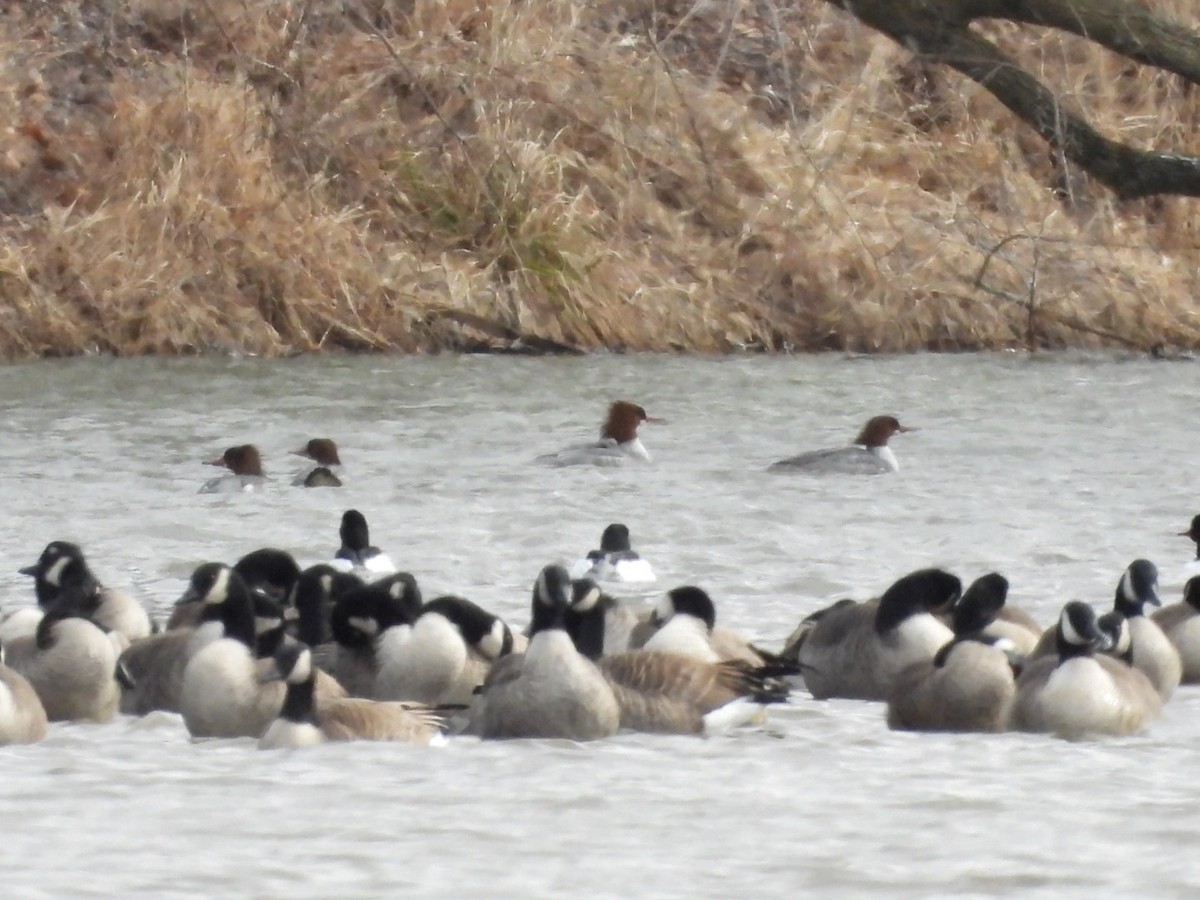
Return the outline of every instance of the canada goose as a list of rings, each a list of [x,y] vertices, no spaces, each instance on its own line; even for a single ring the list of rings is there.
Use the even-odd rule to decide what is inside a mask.
[[[1073,600],[1064,607],[1056,627],[1057,654],[1038,658],[1029,663],[1017,680],[1017,687],[1010,723],[1015,730],[1052,733],[1072,740],[1094,734],[1127,735],[1139,732],[1161,709],[1162,699],[1143,673],[1112,657],[1094,654],[1093,650],[1106,648],[1109,638],[1099,629],[1094,611],[1085,603]]]
[[[739,660],[722,661],[690,654],[645,648],[611,655],[600,655],[604,622],[603,594],[594,583],[586,579],[573,582],[571,609],[564,622],[579,652],[595,661],[612,688],[620,710],[620,727],[638,731],[679,734],[709,734],[742,724],[763,721],[764,705],[787,701],[789,690],[776,669]],[[679,597],[679,608],[688,608],[694,601],[698,609],[705,604],[685,590]]]
[[[340,571],[352,572],[365,579],[375,579],[397,573],[397,568],[388,555],[370,543],[369,528],[364,515],[355,508],[344,512],[339,529],[341,544],[331,564]]]
[[[1140,558],[1129,565],[1119,582],[1114,602],[1114,610],[1124,615],[1132,644],[1132,665],[1145,673],[1164,701],[1168,700],[1179,684],[1182,676],[1182,663],[1179,652],[1167,637],[1158,623],[1145,615],[1146,603],[1161,607],[1158,591],[1158,574],[1153,562]]]
[[[640,646],[643,649],[671,652],[711,662],[726,660],[741,660],[753,666],[760,666],[770,662],[778,663],[779,659],[754,647],[743,637],[732,630],[717,624],[715,606],[707,593],[696,586],[683,586],[668,591],[659,601],[650,615],[650,624],[654,629]]]
[[[35,635],[13,641],[6,649],[8,665],[23,676],[35,690],[50,721],[85,721],[106,722],[117,712],[119,691],[114,675],[118,653],[108,635],[76,609],[61,603],[46,610],[38,625]]]
[[[318,707],[314,702],[318,674],[309,646],[299,642],[291,642],[276,651],[269,666],[260,676],[265,680],[282,680],[286,685],[286,695],[279,714],[259,740],[260,749],[298,748],[330,741],[370,740],[427,744],[441,742],[443,722],[434,710],[421,704],[397,702],[382,702],[359,698],[332,699]]]
[[[34,636],[43,614],[41,609],[36,607],[20,607],[9,612],[0,617],[0,647],[6,646],[21,638]]]
[[[1015,689],[1015,675],[1023,663],[1023,655],[1008,638],[995,634],[996,615],[1004,606],[1008,588],[1008,581],[997,573],[989,573],[975,580],[955,603],[950,614],[955,638],[939,649],[931,660],[914,663],[898,674],[888,704],[888,726],[895,730],[974,732],[998,732],[1006,729]]]
[[[1042,635],[1042,630],[1028,613],[1007,603],[1008,581],[1001,574],[992,572],[977,578],[964,592],[950,612],[950,625],[956,635],[964,636],[979,633],[989,638],[1009,641],[1014,652],[1022,656],[1032,653]]]
[[[255,649],[261,643],[253,598],[241,577],[227,565],[207,562],[193,573],[189,589],[201,595],[204,609],[184,671],[179,700],[180,710],[190,733],[196,737],[259,737],[279,713],[285,692],[281,684],[260,684]],[[318,705],[325,699],[345,695],[332,678],[318,676]],[[269,620],[263,634],[280,630],[282,626]]]
[[[1200,576],[1192,576],[1184,587],[1183,600],[1155,612],[1151,618],[1162,630],[1179,653],[1182,665],[1182,683],[1188,684],[1200,682]]]
[[[570,570],[572,579],[589,578],[597,582],[610,581],[629,583],[653,582],[656,578],[650,564],[632,549],[628,527],[620,523],[614,523],[607,526],[602,534],[600,548],[591,551],[574,563]]]
[[[277,548],[260,548],[241,557],[232,567],[252,594],[266,597],[280,603],[286,603],[300,575],[300,568],[291,553]],[[176,603],[167,624],[167,630],[183,627],[194,627],[199,623],[203,610],[203,601],[193,591],[187,591]]]
[[[1127,621],[1122,613],[1115,611],[1111,611],[1097,617],[1097,625],[1107,638],[1106,645],[1097,649],[1103,653],[1132,666],[1132,644]]]
[[[841,601],[806,618],[789,639],[782,656],[803,666],[806,685],[815,699],[838,697],[885,701],[891,694],[897,674],[914,663],[931,660],[938,650],[953,638],[953,631],[932,615],[957,600],[962,584],[956,576],[936,568],[909,573],[891,585],[878,601],[865,602]]]
[[[973,636],[956,638],[941,648],[930,661],[913,664],[898,675],[888,705],[888,726],[895,730],[962,732],[997,732],[1006,730],[1015,691],[1013,660],[1003,647],[1007,640],[990,638],[978,632]]]
[[[372,697],[382,700],[416,701],[433,705],[462,705],[470,702],[476,688],[481,685],[494,661],[512,651],[513,639],[510,630],[502,620],[463,597],[444,596],[425,604],[410,627],[403,626],[382,632],[375,640],[376,676]]]
[[[594,663],[579,652],[565,628],[566,615],[571,604],[571,587],[568,573],[562,566],[548,566],[541,571],[534,585],[529,643],[524,653],[506,655],[493,666],[472,704],[470,731],[486,739],[517,738],[562,738],[582,741],[608,737],[618,732],[620,712],[611,687]]]
[[[317,648],[333,641],[331,622],[333,610],[339,598],[351,590],[363,587],[363,582],[354,574],[342,572],[327,564],[317,564],[303,571],[293,589],[289,603],[297,612],[297,636],[301,642],[308,644],[314,651],[314,657],[318,657]]]
[[[61,601],[88,618],[104,631],[117,633],[130,642],[153,633],[153,624],[144,607],[126,592],[103,586],[91,570],[80,547],[70,542],[56,541],[48,544],[35,564],[21,569],[20,573],[34,577],[37,603],[43,610]]]
[[[0,745],[36,743],[45,736],[47,729],[47,714],[35,690],[23,676],[6,665],[3,647],[0,645]]]
[[[389,630],[412,625],[421,609],[421,593],[414,577],[408,573],[398,573],[374,583],[351,589],[341,596],[335,604],[330,619],[331,633],[338,646],[334,674],[350,695],[375,699],[376,676],[378,672],[377,647],[380,641],[392,640]]]

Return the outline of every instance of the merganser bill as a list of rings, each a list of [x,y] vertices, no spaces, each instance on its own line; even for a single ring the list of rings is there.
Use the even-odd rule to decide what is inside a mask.
[[[614,523],[607,526],[602,535],[600,549],[591,551],[572,566],[570,573],[572,580],[587,578],[597,581],[612,581],[630,583],[655,581],[655,576],[650,564],[631,548],[629,530],[624,524]]]
[[[557,467],[579,465],[618,466],[631,459],[646,462],[652,461],[650,455],[641,442],[637,434],[638,426],[643,422],[662,423],[662,419],[648,415],[643,407],[627,401],[616,401],[611,404],[598,441],[586,444],[574,445],[556,453],[543,455],[536,458],[536,462]]]
[[[901,424],[894,416],[875,416],[866,423],[851,446],[839,448],[812,451],[773,463],[767,470],[778,472],[802,471],[817,473],[877,474],[895,472],[899,468],[898,463],[887,443],[892,435],[917,430]]]
[[[229,473],[207,481],[200,489],[199,493],[218,493],[249,492],[260,488],[265,480],[260,453],[254,445],[248,444],[227,448],[221,457],[207,464],[227,468]]]
[[[292,482],[292,486],[317,487],[341,487],[342,466],[335,441],[328,438],[315,438],[308,441],[305,446],[298,450],[292,451],[292,455],[304,457],[316,463],[296,475]]]

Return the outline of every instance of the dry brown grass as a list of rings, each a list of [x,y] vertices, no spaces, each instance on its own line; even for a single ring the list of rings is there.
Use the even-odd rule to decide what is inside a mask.
[[[0,351],[6,358],[75,353],[299,352],[321,348],[439,350],[501,333],[534,335],[584,348],[727,350],[748,347],[879,351],[1105,344],[1199,346],[1197,201],[1166,199],[1121,204],[1067,166],[978,87],[946,71],[923,71],[902,50],[822,2],[693,5],[689,0],[348,0],[69,0],[0,6],[0,114],[9,125],[0,166]],[[1079,39],[996,25],[991,34],[1113,138],[1200,155],[1200,100],[1176,78],[1142,70]],[[1161,11],[1187,20],[1192,0],[1157,0]]]

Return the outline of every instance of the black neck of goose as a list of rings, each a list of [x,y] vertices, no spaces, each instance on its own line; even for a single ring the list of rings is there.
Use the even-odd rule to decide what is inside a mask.
[[[536,600],[532,604],[530,628],[531,637],[542,631],[565,628],[566,609],[559,605],[549,606]]]
[[[1056,647],[1059,657],[1060,664],[1070,659],[1081,657],[1091,656],[1093,652],[1093,647],[1091,643],[1078,644],[1069,641],[1064,637],[1061,627],[1057,630]]]
[[[257,640],[255,614],[253,601],[244,587],[234,587],[234,582],[231,576],[229,594],[221,604],[220,619],[224,628],[224,636],[241,642],[253,652],[256,650]]]
[[[1130,619],[1144,615],[1144,602],[1127,598],[1119,587],[1115,595],[1114,606],[1114,610],[1122,614],[1126,619]]]
[[[605,610],[603,604],[598,603],[584,613],[569,609],[564,618],[564,625],[578,652],[589,659],[596,661],[603,655],[605,630]]]
[[[70,609],[62,606],[56,606],[48,610],[39,621],[35,634],[35,641],[37,648],[41,651],[49,650],[54,644],[56,640],[53,629],[55,625],[67,618],[71,617],[73,613]]]
[[[310,678],[301,683],[288,683],[284,701],[280,715],[285,720],[300,724],[316,724],[316,720],[314,704],[315,684],[315,678]]]
[[[923,604],[910,598],[898,598],[888,601],[881,601],[875,617],[875,629],[877,634],[882,635],[886,634],[903,623],[906,619],[927,611]]]
[[[334,602],[320,594],[305,598],[304,603],[297,602],[298,624],[297,634],[299,639],[310,646],[315,646],[332,641],[330,622]]]
[[[255,658],[263,659],[272,657],[279,648],[286,636],[286,630],[282,622],[279,626],[270,629],[256,636],[255,643]]]

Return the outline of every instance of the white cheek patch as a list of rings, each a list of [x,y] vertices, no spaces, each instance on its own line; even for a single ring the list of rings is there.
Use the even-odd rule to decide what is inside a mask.
[[[1060,618],[1060,626],[1064,638],[1067,642],[1077,646],[1081,646],[1090,643],[1074,627],[1067,612],[1064,612]]]
[[[275,617],[259,617],[255,616],[255,631],[256,635],[261,635],[269,632],[281,626],[282,620]]]
[[[312,676],[312,656],[310,651],[306,650],[299,654],[293,667],[292,677],[288,680],[296,683],[303,683],[309,680]]]
[[[496,620],[489,633],[482,638],[478,645],[481,652],[490,659],[497,659],[503,651],[508,630],[505,624],[500,620]]]
[[[586,612],[594,609],[601,597],[601,592],[598,586],[593,585],[584,595],[577,600],[573,601],[572,607],[579,612]]]
[[[229,578],[231,570],[223,568],[220,571],[212,586],[204,598],[204,602],[215,605],[221,604],[227,599],[228,595]]]
[[[69,558],[64,556],[55,561],[51,567],[45,573],[44,580],[48,583],[57,587],[60,586],[62,575],[64,570],[70,562]]]
[[[669,594],[664,594],[655,606],[655,618],[661,624],[670,620],[675,613],[675,609],[673,601]]]
[[[379,626],[376,619],[369,617],[352,617],[348,617],[348,625],[369,637],[375,637],[379,632]]]
[[[388,593],[391,598],[397,600],[402,599],[406,593],[407,585],[402,581],[396,581],[390,586]]]
[[[322,591],[325,595],[329,595],[332,590],[333,580],[331,575],[325,574],[320,577],[319,582]]]
[[[1128,570],[1122,576],[1120,583],[1120,592],[1123,598],[1132,603],[1137,603],[1137,598],[1133,590],[1131,574]]]

